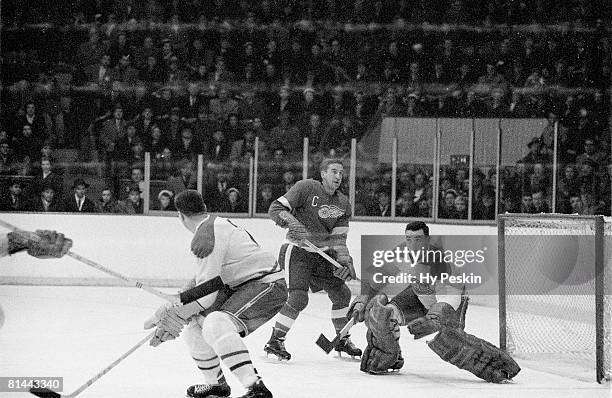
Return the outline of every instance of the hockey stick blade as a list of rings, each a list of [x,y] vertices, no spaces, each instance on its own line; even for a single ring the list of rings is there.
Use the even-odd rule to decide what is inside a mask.
[[[46,388],[30,388],[29,392],[36,396],[43,398],[60,398],[63,396],[58,393]]]
[[[319,337],[316,342],[316,345],[323,349],[328,355],[331,351],[343,337],[347,335],[350,329],[354,324],[354,319],[350,319],[347,323],[337,335],[331,341],[322,334]]]

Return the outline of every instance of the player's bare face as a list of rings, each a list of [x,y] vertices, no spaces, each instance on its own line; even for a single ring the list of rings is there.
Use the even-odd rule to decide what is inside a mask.
[[[332,164],[328,166],[327,170],[322,172],[321,174],[323,186],[328,193],[334,193],[340,186],[342,182],[344,172],[342,164]]]
[[[415,231],[407,230],[405,233],[407,248],[410,250],[416,251],[425,248],[427,248],[428,244],[428,236],[424,236],[424,231],[422,230]]]

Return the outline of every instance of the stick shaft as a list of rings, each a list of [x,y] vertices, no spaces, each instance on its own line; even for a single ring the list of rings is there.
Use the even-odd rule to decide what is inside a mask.
[[[106,273],[124,281],[125,282],[130,285],[144,290],[165,300],[175,302],[178,300],[176,296],[164,293],[158,290],[146,285],[139,281],[125,276],[98,263],[84,257],[71,251],[68,251],[67,255],[84,264]],[[17,233],[26,233],[26,232],[11,224],[3,220],[0,220],[0,225]]]
[[[344,268],[344,267],[328,254],[315,245],[307,239],[304,239],[304,244],[310,248],[314,250],[325,259],[337,268],[341,269]],[[358,278],[354,278],[359,281],[360,279]]]
[[[153,337],[156,331],[154,330],[126,352],[105,368],[93,377],[72,393],[66,396],[62,395],[63,398],[74,398],[79,394],[98,380],[126,358],[143,345]]]

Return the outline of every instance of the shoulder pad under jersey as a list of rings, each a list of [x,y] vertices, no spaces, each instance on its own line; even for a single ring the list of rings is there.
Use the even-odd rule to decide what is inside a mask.
[[[215,234],[214,227],[216,216],[212,215],[207,220],[202,223],[196,231],[191,243],[191,248],[193,253],[202,258],[209,256],[212,252],[214,248],[215,242]],[[198,253],[193,249],[197,249]]]

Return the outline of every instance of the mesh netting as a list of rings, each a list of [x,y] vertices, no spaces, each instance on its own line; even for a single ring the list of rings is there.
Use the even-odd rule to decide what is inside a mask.
[[[506,295],[506,339],[508,351],[516,357],[545,363],[556,370],[569,369],[573,376],[584,376],[592,380],[596,366],[596,299],[603,300],[604,314],[603,341],[604,355],[603,374],[609,381],[611,373],[612,339],[612,302],[610,289],[612,285],[612,269],[610,263],[612,256],[612,220],[607,219],[605,223],[604,254],[604,296],[597,298],[595,292],[596,281],[595,218],[584,218],[556,216],[528,217],[513,216],[505,218],[504,244]]]

